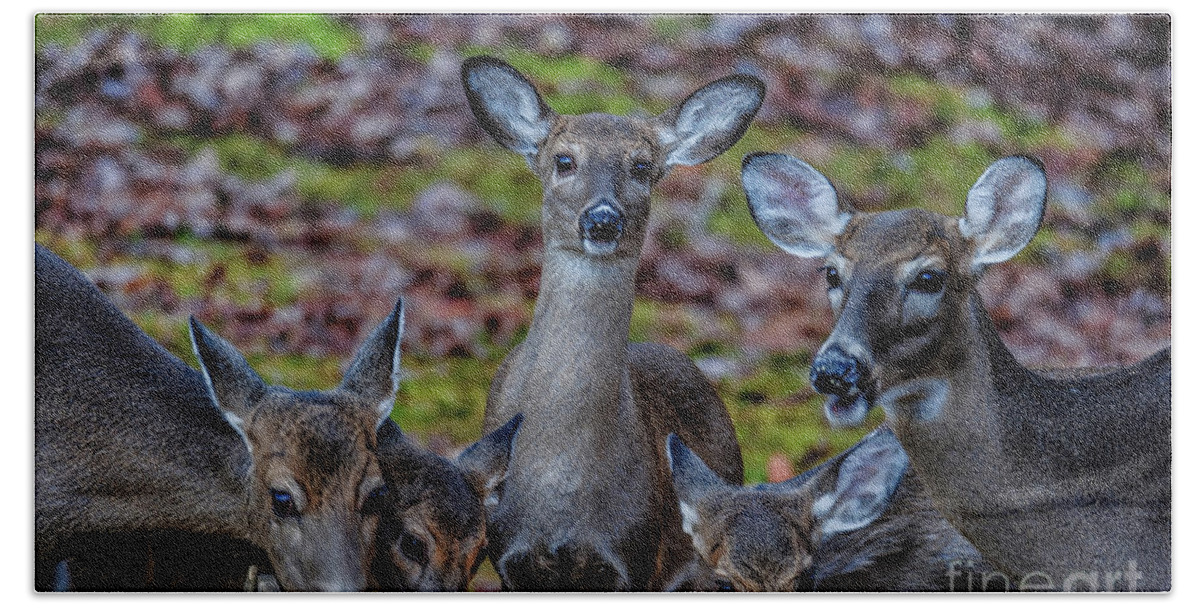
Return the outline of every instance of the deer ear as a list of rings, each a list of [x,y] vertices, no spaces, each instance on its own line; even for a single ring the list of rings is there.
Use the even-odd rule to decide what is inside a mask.
[[[500,487],[505,477],[515,442],[515,438],[523,421],[523,414],[517,414],[505,424],[470,446],[456,459],[456,464],[478,483],[484,498],[484,506],[489,508],[499,503],[500,496]]]
[[[208,329],[193,317],[189,317],[189,332],[194,352],[200,365],[202,374],[211,400],[225,418],[241,436],[249,449],[250,445],[246,434],[244,421],[253,407],[266,393],[267,387],[263,380],[257,375],[234,346]]]
[[[404,299],[398,299],[393,311],[372,333],[360,348],[343,378],[340,388],[357,395],[373,404],[372,413],[377,416],[377,427],[387,420],[393,408],[400,377],[400,346],[404,328]]]
[[[870,434],[845,454],[837,471],[835,486],[832,491],[819,496],[814,500],[812,510],[814,520],[818,523],[823,539],[838,533],[860,529],[876,520],[887,508],[908,466],[908,458],[891,431],[885,428],[880,428]]]
[[[467,59],[462,65],[462,82],[471,109],[481,126],[499,143],[510,150],[524,156],[532,164],[538,149],[549,134],[551,126],[556,115],[544,102],[531,82],[509,64],[493,57],[478,56]]]
[[[697,90],[681,103],[656,118],[660,131],[660,140],[669,151],[664,162],[666,168],[676,165],[695,165],[708,161],[731,147],[742,137],[761,105],[765,94],[765,86],[760,79],[747,75],[739,74],[719,79]]]
[[[853,214],[840,210],[836,192],[829,180],[808,164],[784,154],[754,153],[743,159],[742,182],[753,219],[767,237],[786,252],[799,257],[824,257],[833,251],[836,237],[844,230]]]
[[[703,460],[684,444],[678,436],[671,432],[667,439],[667,450],[668,462],[672,477],[672,481],[679,504],[684,531],[692,536],[699,522],[697,503],[706,495],[725,488],[729,485],[709,468]]]
[[[967,198],[965,216],[959,220],[960,233],[974,242],[973,270],[978,271],[987,265],[1007,260],[1025,247],[1036,234],[1044,213],[1047,191],[1047,180],[1042,163],[1028,157],[1010,156],[997,161],[988,168],[970,190]]]

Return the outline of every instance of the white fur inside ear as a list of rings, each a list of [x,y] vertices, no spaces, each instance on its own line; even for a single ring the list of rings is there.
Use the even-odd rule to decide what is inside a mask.
[[[1047,180],[1044,171],[1034,161],[1021,157],[1009,157],[994,162],[983,174],[968,193],[965,216],[958,221],[959,229],[963,236],[974,241],[975,249],[973,269],[977,271],[988,265],[1010,259],[1032,240],[1040,224],[1046,200]]]
[[[381,401],[377,407],[377,411],[378,417],[376,427],[376,431],[389,418],[394,408],[395,400],[395,395],[394,394]]]
[[[769,154],[751,158],[743,169],[742,180],[753,219],[767,237],[786,252],[802,258],[824,257],[833,252],[837,235],[841,233],[852,218],[853,213],[840,211],[835,189],[826,177],[803,161],[781,154]]]
[[[208,367],[205,363],[204,359],[201,355],[201,351],[198,344],[195,328],[189,325],[189,336],[194,354],[199,364],[201,373],[208,393],[213,404],[220,410],[224,412],[216,393]]]
[[[524,82],[518,80],[501,68],[486,66],[475,70],[468,77],[468,82],[472,89],[479,97],[493,118],[507,129],[513,137],[510,149],[529,158],[537,154],[537,146],[548,134],[549,126],[542,115],[537,93]],[[503,82],[503,86],[496,86],[495,82]]]
[[[937,378],[924,378],[903,383],[884,392],[878,397],[877,402],[889,418],[925,422],[938,418],[944,409],[950,393],[949,381]]]
[[[401,344],[405,328],[405,312],[403,302],[397,316],[399,315],[396,340],[392,358],[391,381],[393,395],[398,390],[401,377]]]
[[[693,506],[681,501],[679,503],[682,522],[682,529],[689,535],[694,535],[696,526],[698,525],[699,519],[697,510]]]
[[[398,390],[401,378],[401,344],[405,326],[404,305],[402,301],[398,314],[397,333],[392,356],[390,379],[391,383],[391,394],[379,403],[377,410],[378,416],[376,428],[380,427],[390,416],[395,406],[395,396]]]
[[[727,81],[711,83],[698,91],[684,103],[675,119],[674,125],[660,133],[660,142],[671,149],[664,162],[667,167],[678,165],[690,166],[705,162],[735,143],[736,139],[718,150],[713,147],[712,139],[726,139],[741,129],[762,101],[760,96],[745,85]]]
[[[822,538],[826,538],[839,533],[860,529],[869,524],[879,515],[870,508],[876,505],[862,504],[843,504],[836,513],[832,513],[832,508],[828,509],[830,516],[823,519],[821,527]],[[866,503],[863,499],[857,497],[849,499],[857,503]],[[828,498],[832,501],[833,497],[825,496],[821,498]],[[814,505],[814,515],[816,510]]]
[[[228,411],[222,410],[223,417],[234,429],[243,441],[248,452],[253,456],[253,450],[245,430],[245,424],[242,418]]]
[[[484,484],[485,490],[485,494],[483,504],[486,509],[491,509],[497,506],[500,500],[500,493],[497,491],[501,484],[506,478],[506,473],[500,474],[493,474],[486,479]]]

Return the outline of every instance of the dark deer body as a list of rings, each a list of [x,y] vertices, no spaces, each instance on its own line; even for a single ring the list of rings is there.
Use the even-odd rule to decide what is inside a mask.
[[[680,105],[656,118],[644,119],[595,114],[561,117],[548,108],[531,84],[509,65],[491,58],[473,58],[463,65],[464,86],[477,119],[500,143],[524,156],[544,186],[542,222],[545,255],[537,304],[526,341],[508,355],[492,384],[483,426],[492,430],[519,411],[526,415],[499,503],[489,518],[489,551],[506,588],[518,590],[555,589],[661,589],[691,557],[690,544],[680,528],[663,449],[665,436],[672,430],[697,446],[724,478],[736,483],[743,477],[740,453],[727,411],[704,377],[685,356],[664,346],[628,343],[636,271],[648,221],[650,188],[672,165],[701,163],[724,151],[740,137],[762,100],[762,83],[745,76],[728,77],[700,89]]]
[[[908,465],[908,459],[890,431],[879,429],[845,452],[788,481],[745,488],[722,481],[678,438],[671,438],[672,471],[684,521],[700,559],[691,578],[681,585],[689,590],[794,591],[965,591],[969,574],[978,590],[982,588],[982,575],[988,571],[979,552],[936,511],[923,484]]]
[[[1044,205],[1047,181],[1039,164],[1017,156],[994,163],[969,192],[965,217],[953,218],[914,209],[868,214],[840,210],[832,186],[811,167],[783,155],[748,156],[742,177],[756,221],[768,236],[787,251],[802,257],[823,257],[837,324],[813,361],[813,385],[831,396],[825,414],[834,424],[858,424],[871,406],[880,404],[941,513],[1020,589],[1161,590],[1170,589],[1170,466],[1170,354],[1167,349],[1139,363],[1091,375],[1066,372],[1040,373],[1021,367],[1001,341],[974,287],[985,267],[1014,256],[1037,232]]]
[[[64,570],[55,584],[62,590],[91,591],[253,591],[259,589],[259,577],[271,574],[269,558],[264,551],[248,541],[224,535],[175,531],[89,534],[73,537],[73,548],[63,552],[72,556],[60,564]]]
[[[127,537],[136,548],[140,534],[150,538],[195,535],[246,541],[265,550],[284,589],[359,589],[365,586],[383,482],[374,452],[376,428],[390,412],[395,388],[402,311],[398,308],[366,343],[338,389],[325,392],[296,392],[264,384],[231,346],[193,320],[191,330],[202,372],[196,372],[145,335],[75,269],[40,246],[36,247],[35,458],[35,502],[36,588],[51,589],[57,563],[89,550],[90,539]]]

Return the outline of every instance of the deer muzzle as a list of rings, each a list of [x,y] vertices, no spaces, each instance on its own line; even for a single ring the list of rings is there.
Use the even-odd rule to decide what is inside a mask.
[[[813,363],[810,374],[810,380],[815,390],[830,396],[825,405],[826,418],[835,426],[856,426],[862,422],[870,408],[870,403],[866,396],[863,384],[870,376],[869,371],[863,362],[847,353],[840,347],[834,345],[821,350]]]
[[[625,221],[624,214],[612,204],[606,201],[602,201],[586,208],[579,218],[579,233],[584,245],[585,251],[590,254],[605,255],[614,252],[623,233]]]

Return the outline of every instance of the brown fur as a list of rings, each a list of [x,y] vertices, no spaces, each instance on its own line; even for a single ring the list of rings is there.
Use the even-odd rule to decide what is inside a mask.
[[[494,485],[503,477],[519,419],[467,448],[453,463],[430,452],[405,437],[393,423],[380,428],[380,459],[389,489],[389,500],[377,539],[373,569],[374,587],[383,590],[440,591],[464,591],[485,556],[486,544],[485,504],[494,492]]]

